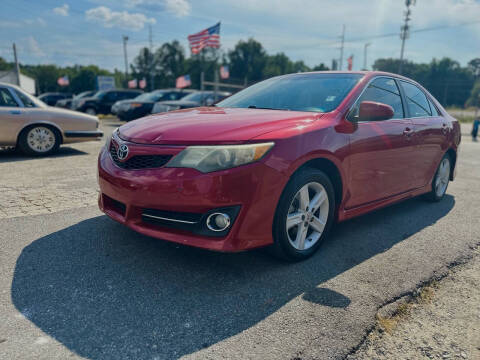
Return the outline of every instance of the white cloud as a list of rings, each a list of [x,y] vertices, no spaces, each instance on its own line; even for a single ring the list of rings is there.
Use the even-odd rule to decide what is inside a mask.
[[[188,0],[124,0],[124,3],[127,8],[141,8],[145,10],[156,12],[166,11],[173,14],[177,17],[184,17],[190,15],[191,11],[191,6]]]
[[[191,11],[191,7],[189,2],[186,0],[165,0],[165,6],[166,10],[174,14],[178,17],[182,17],[187,16],[189,15]]]
[[[53,11],[56,14],[62,16],[68,16],[69,14],[69,5],[67,4],[63,4],[62,6],[54,8]]]
[[[33,36],[29,36],[26,40],[25,42],[27,51],[31,52],[34,55],[42,57],[45,56],[45,53],[41,48],[36,40]]]
[[[0,21],[0,28],[21,28],[25,26],[25,25],[29,25],[45,27],[47,25],[45,21],[41,18],[39,17],[35,19],[27,19],[16,21]]]
[[[103,24],[103,26],[108,28],[115,27],[119,27],[128,29],[133,30],[138,30],[143,29],[146,24],[154,24],[156,23],[155,19],[146,17],[144,14],[138,13],[130,13],[126,11],[117,12],[110,9],[104,6],[99,7],[90,9],[85,12],[87,20]]]

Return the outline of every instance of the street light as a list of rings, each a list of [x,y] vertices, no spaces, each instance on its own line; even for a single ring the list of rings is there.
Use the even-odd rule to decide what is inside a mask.
[[[370,44],[372,43],[365,43],[364,46],[364,59],[363,70],[367,70],[367,50],[368,46],[372,45]]]

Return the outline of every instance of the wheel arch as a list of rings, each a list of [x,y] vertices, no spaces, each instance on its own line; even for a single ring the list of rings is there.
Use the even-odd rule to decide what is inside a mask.
[[[322,156],[318,156],[310,159],[304,162],[293,172],[291,176],[305,168],[312,168],[320,170],[326,173],[330,179],[334,188],[335,199],[336,207],[338,208],[342,201],[345,187],[344,183],[344,179],[341,171],[338,165],[332,160],[326,157]]]
[[[46,121],[38,121],[26,124],[20,129],[19,130],[17,134],[16,141],[17,147],[20,138],[22,134],[26,131],[31,128],[39,125],[49,127],[53,129],[55,131],[57,131],[60,136],[60,144],[64,144],[64,136],[63,132],[58,125],[52,122]]]
[[[446,152],[446,154],[448,154],[452,162],[450,170],[450,181],[453,181],[454,179],[454,174],[456,166],[457,157],[457,153],[453,148],[449,148]]]

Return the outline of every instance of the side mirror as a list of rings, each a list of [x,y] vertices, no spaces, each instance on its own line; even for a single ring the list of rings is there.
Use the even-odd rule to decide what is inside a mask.
[[[358,121],[378,121],[387,120],[393,118],[394,114],[393,108],[389,105],[382,103],[370,101],[364,101],[360,103]]]

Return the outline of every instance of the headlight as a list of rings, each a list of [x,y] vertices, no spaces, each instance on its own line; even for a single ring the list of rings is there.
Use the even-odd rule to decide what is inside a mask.
[[[188,147],[172,159],[166,166],[169,167],[176,167],[193,168],[205,173],[227,169],[254,162],[260,159],[274,146],[274,142],[265,143],[242,145],[210,146],[192,146]]]

